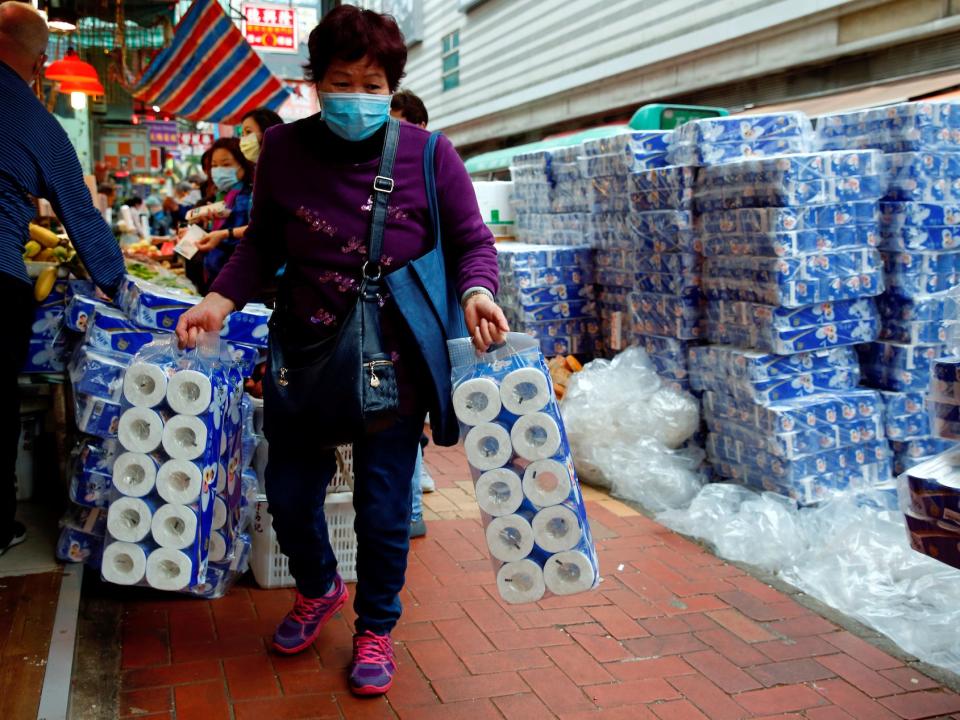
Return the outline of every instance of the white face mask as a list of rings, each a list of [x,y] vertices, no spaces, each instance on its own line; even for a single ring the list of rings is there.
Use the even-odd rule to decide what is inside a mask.
[[[241,151],[246,158],[252,162],[256,162],[259,156],[261,148],[259,140],[254,132],[249,134],[242,136],[240,140],[240,147]]]

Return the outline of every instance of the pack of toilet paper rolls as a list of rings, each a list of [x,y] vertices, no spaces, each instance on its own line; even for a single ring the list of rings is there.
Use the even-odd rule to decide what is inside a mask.
[[[63,562],[84,563],[94,568],[99,568],[103,549],[106,526],[106,512],[101,508],[93,508],[70,505],[60,521],[61,530],[55,550],[55,556]]]
[[[120,295],[121,308],[137,326],[158,331],[172,332],[183,313],[200,301],[199,297],[181,291],[162,287],[136,278],[128,278]],[[222,339],[259,348],[265,348],[268,334],[268,324],[272,311],[261,304],[250,303],[243,310],[232,313],[226,320],[220,335]]]
[[[497,574],[497,585],[502,598],[509,603],[535,602],[548,595],[567,595],[592,589],[600,583],[599,568],[583,499],[550,377],[537,340],[521,333],[509,333],[505,343],[478,358],[469,339],[448,341],[453,383],[453,406],[461,426],[461,435],[475,484],[476,495],[484,523],[487,543]]]
[[[234,558],[239,523],[229,522],[240,503],[241,412],[242,374],[236,366],[223,364],[222,340],[205,338],[198,350],[182,352],[171,338],[143,347],[123,376],[121,413],[117,433],[121,453],[115,457],[112,469],[113,495],[107,513],[108,540],[103,555],[102,576],[110,582],[129,585],[147,585],[156,589],[188,592],[205,585],[210,561],[224,563]]]

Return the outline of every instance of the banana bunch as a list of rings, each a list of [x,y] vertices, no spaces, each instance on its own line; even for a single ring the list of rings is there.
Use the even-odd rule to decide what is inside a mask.
[[[29,227],[30,240],[24,245],[23,260],[30,262],[52,263],[53,265],[43,268],[36,279],[34,287],[35,300],[42,303],[50,294],[58,277],[58,265],[69,263],[76,257],[76,252],[71,245],[68,239],[59,236],[45,228],[31,223]]]
[[[38,225],[31,223],[29,227],[30,240],[24,245],[23,259],[38,262],[50,262],[59,264],[69,262],[75,257],[76,253],[67,239],[60,237],[49,230]]]

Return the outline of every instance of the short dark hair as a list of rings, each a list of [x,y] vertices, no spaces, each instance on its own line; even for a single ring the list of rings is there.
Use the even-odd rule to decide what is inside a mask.
[[[363,10],[353,5],[342,5],[329,12],[310,34],[308,43],[309,61],[304,67],[307,79],[313,82],[321,82],[332,60],[355,62],[368,56],[384,68],[390,92],[396,91],[403,76],[407,57],[407,49],[403,35],[393,17],[368,10]]]
[[[241,123],[247,119],[252,118],[260,129],[261,133],[265,132],[268,128],[276,125],[283,124],[283,119],[274,111],[265,107],[258,107],[246,113],[241,119]]]
[[[413,124],[426,126],[428,122],[428,112],[422,100],[415,94],[411,91],[406,89],[394,94],[391,103],[391,110],[399,112],[406,121]]]
[[[132,196],[124,201],[123,205],[134,207],[137,207],[143,204],[143,198],[136,196]]]
[[[211,156],[211,165],[213,155],[216,150],[221,149],[228,151],[244,170],[244,177],[242,181],[246,184],[252,184],[255,168],[254,164],[249,161],[243,154],[241,150],[239,139],[235,137],[222,137],[214,142],[209,149]]]

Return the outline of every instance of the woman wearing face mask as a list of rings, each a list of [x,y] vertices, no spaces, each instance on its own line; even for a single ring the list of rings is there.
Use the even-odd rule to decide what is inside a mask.
[[[197,242],[198,254],[195,259],[202,260],[202,271],[195,265],[189,275],[201,293],[205,293],[233,253],[242,235],[240,231],[249,223],[253,175],[253,164],[242,154],[238,138],[220,138],[211,147],[210,181],[215,189],[214,202],[223,201],[230,210],[230,215],[214,220],[207,235]]]
[[[244,155],[249,161],[256,163],[259,157],[264,135],[267,129],[274,126],[283,124],[282,118],[275,112],[267,108],[262,107],[249,111],[241,120],[242,133],[239,144]]]
[[[284,262],[286,266],[270,338],[289,354],[307,355],[313,347],[332,338],[356,302],[368,251],[374,187],[387,134],[391,95],[402,78],[407,52],[403,38],[393,18],[345,4],[331,11],[311,34],[309,72],[317,85],[323,114],[271,129],[266,135],[258,164],[252,216],[248,232],[204,300],[182,316],[176,331],[183,344],[194,344],[200,331],[218,331],[229,313],[245,304]],[[455,445],[459,433],[450,406],[449,364],[442,331],[433,344],[411,329],[408,304],[401,309],[389,294],[381,296],[380,320],[383,349],[394,359],[399,397],[399,419],[387,429],[353,437],[355,526],[358,542],[354,654],[349,670],[349,688],[360,696],[386,693],[396,672],[390,634],[401,613],[400,595],[406,570],[411,510],[411,481],[425,414],[428,410],[437,444]],[[266,394],[265,419],[270,452],[265,481],[275,531],[299,590],[292,610],[281,622],[272,641],[276,651],[290,655],[310,648],[325,623],[345,604],[348,594],[329,543],[323,510],[325,488],[335,471],[335,456],[325,439],[315,437],[308,422],[298,423]],[[448,277],[429,280],[430,287],[451,288],[461,301],[463,316],[478,348],[500,341],[509,327],[494,299],[499,284],[494,238],[483,223],[469,176],[451,143],[441,136],[434,159],[442,241]],[[424,153],[430,133],[414,125],[400,123],[380,266],[367,272],[390,274],[434,249],[434,241],[425,185]]]

